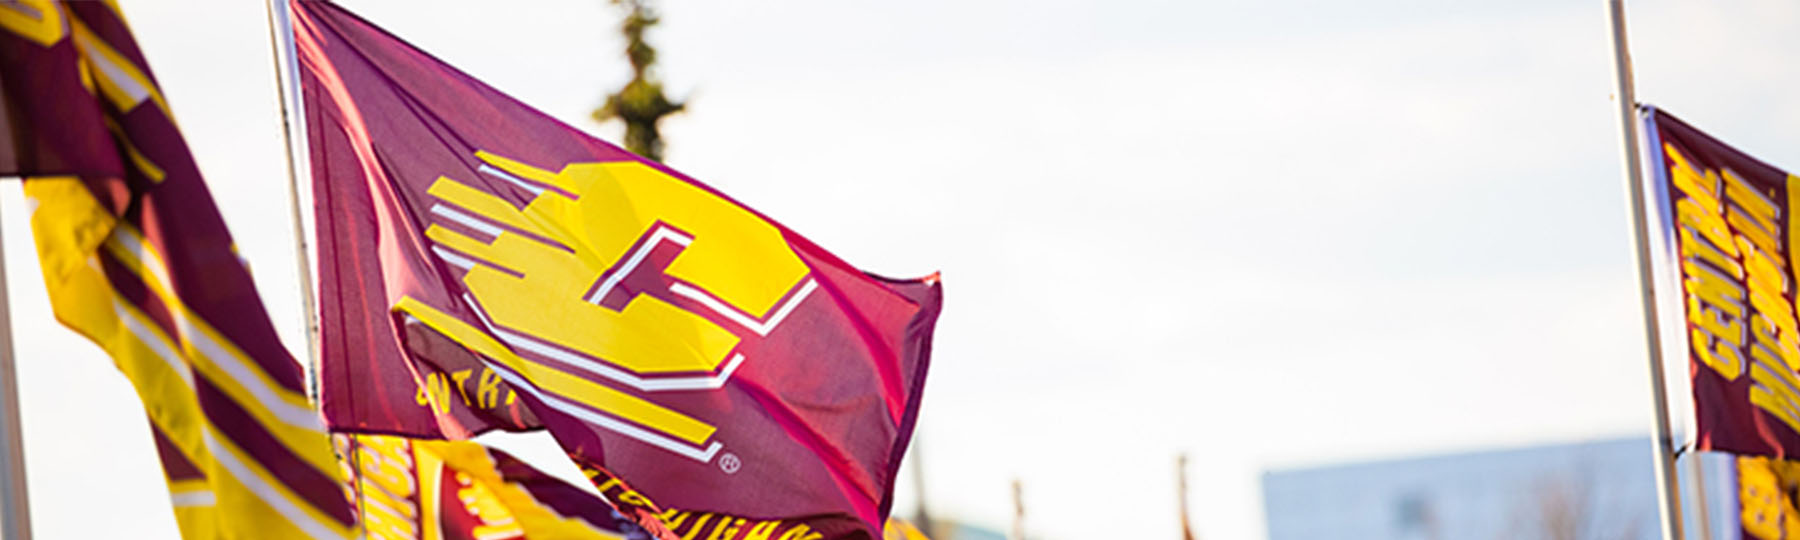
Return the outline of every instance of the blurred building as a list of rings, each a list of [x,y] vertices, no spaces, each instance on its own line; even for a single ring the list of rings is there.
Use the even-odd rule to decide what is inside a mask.
[[[1269,540],[1489,540],[1532,539],[1577,540],[1654,540],[1660,537],[1651,443],[1646,437],[1443,455],[1266,472],[1262,481]],[[1687,487],[1696,468],[1707,487],[1707,512],[1702,517],[1693,497],[1684,497],[1690,538],[1698,538],[1702,520],[1714,531],[1711,540],[1737,539],[1735,466],[1729,456],[1701,455],[1699,468],[1684,461],[1678,469]]]

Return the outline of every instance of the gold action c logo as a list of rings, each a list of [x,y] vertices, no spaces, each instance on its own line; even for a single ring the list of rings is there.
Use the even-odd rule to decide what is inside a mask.
[[[722,385],[743,358],[735,353],[742,335],[765,335],[815,287],[808,268],[793,252],[777,228],[733,202],[639,162],[574,163],[555,173],[480,151],[481,173],[536,194],[523,209],[493,194],[446,177],[439,177],[427,192],[440,201],[431,208],[435,223],[425,231],[440,259],[468,270],[462,280],[477,306],[508,344],[644,391],[708,389]],[[537,386],[672,435],[683,429],[593,402],[584,390],[599,385],[551,384],[526,374]],[[698,445],[707,438],[676,437]]]

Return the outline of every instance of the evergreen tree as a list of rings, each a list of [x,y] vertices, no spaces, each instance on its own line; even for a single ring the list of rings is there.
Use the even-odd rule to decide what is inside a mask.
[[[613,4],[625,7],[626,15],[619,28],[626,39],[626,56],[632,66],[633,76],[620,90],[607,96],[605,103],[592,114],[599,123],[618,119],[625,124],[625,145],[628,150],[654,161],[662,162],[664,143],[658,128],[659,123],[664,117],[681,112],[686,104],[670,100],[665,94],[663,86],[655,71],[657,51],[644,38],[647,30],[659,23],[659,17],[648,0],[610,0]]]

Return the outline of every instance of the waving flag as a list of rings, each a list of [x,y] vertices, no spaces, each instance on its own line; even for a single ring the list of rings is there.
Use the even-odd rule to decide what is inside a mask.
[[[1658,194],[1663,227],[1659,232],[1665,252],[1658,264],[1680,279],[1679,296],[1685,307],[1683,325],[1665,334],[1682,355],[1690,358],[1699,449],[1779,457],[1800,456],[1800,327],[1794,308],[1796,296],[1794,213],[1800,193],[1800,179],[1757,160],[1693,128],[1665,112],[1647,108],[1645,121],[1654,186],[1646,192]]]
[[[145,405],[183,535],[188,538],[348,538],[352,533],[353,516],[340,488],[337,465],[322,425],[302,392],[301,368],[280,344],[164,99],[114,3],[26,1],[0,3],[0,81],[5,93],[10,174],[77,174],[81,177],[28,176],[23,189],[34,206],[32,226],[52,306],[59,320],[103,347],[136,388]]]
[[[322,406],[332,429],[454,439],[493,429],[548,429],[619,510],[665,538],[771,539],[872,538],[880,536],[892,497],[893,478],[913,427],[941,295],[936,279],[892,280],[864,274],[785,227],[690,178],[581,133],[490,88],[328,2],[296,2],[292,5],[315,186],[322,299]]]

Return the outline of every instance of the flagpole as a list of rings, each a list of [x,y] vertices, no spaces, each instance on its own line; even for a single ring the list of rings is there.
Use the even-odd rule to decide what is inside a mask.
[[[1655,414],[1656,481],[1660,491],[1659,508],[1665,522],[1664,538],[1670,540],[1683,538],[1680,496],[1675,465],[1675,445],[1672,435],[1668,398],[1659,332],[1658,306],[1654,290],[1655,282],[1645,201],[1645,185],[1640,152],[1640,136],[1632,70],[1627,41],[1623,0],[1607,0],[1608,4],[1615,71],[1617,111],[1621,129],[1623,155],[1631,209],[1632,225],[1643,304],[1643,317]]]
[[[1699,540],[1713,540],[1713,533],[1710,512],[1708,505],[1707,494],[1708,485],[1704,468],[1704,454],[1698,451],[1689,451],[1688,456],[1688,465],[1690,469],[1690,478],[1696,503],[1695,507],[1696,525],[1699,532]]]
[[[3,249],[0,249],[0,472],[5,473],[0,479],[0,540],[27,540],[31,539],[29,504],[27,495],[22,430],[19,411],[18,388],[14,363],[16,356],[13,346]]]
[[[308,397],[316,405],[318,401],[318,368],[319,326],[312,276],[310,255],[299,186],[303,159],[304,134],[296,136],[295,129],[304,129],[304,106],[290,91],[298,77],[292,21],[288,8],[283,0],[269,0],[266,5],[269,21],[272,52],[276,62],[277,72],[276,81],[280,105],[288,175],[287,184],[290,206],[291,227],[295,237],[295,257],[298,277],[302,282],[303,322],[307,338]]]
[[[310,174],[305,147],[305,103],[291,90],[298,82],[299,75],[291,14],[285,0],[269,0],[265,5],[269,24],[272,55],[275,59],[277,92],[280,105],[288,177],[287,184],[290,207],[291,226],[295,239],[295,255],[297,275],[302,282],[301,290],[303,311],[302,318],[307,338],[307,396],[316,409],[319,405],[319,362],[320,332],[310,253],[299,184],[303,169]],[[368,537],[366,523],[359,517],[365,515],[360,465],[361,442],[352,435],[349,446],[352,471],[348,479],[353,485],[355,514],[361,537]]]

